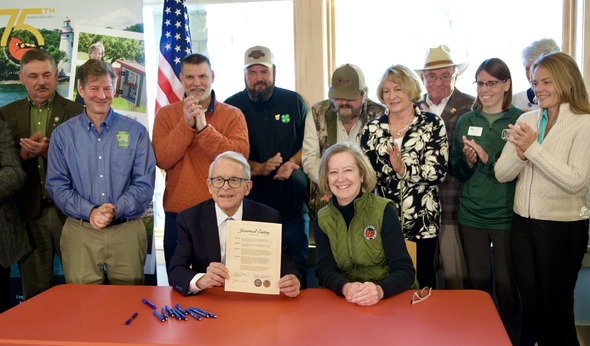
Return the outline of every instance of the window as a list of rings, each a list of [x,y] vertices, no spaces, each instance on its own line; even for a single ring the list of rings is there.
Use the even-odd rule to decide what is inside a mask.
[[[457,79],[457,88],[464,92],[476,95],[474,84],[476,68],[487,58],[497,57],[505,61],[511,70],[514,93],[526,89],[528,85],[521,59],[521,51],[532,42],[545,37],[552,38],[561,46],[563,2],[559,1],[545,2],[542,7],[536,0],[499,0],[491,3],[469,0],[427,0],[400,2],[396,1],[364,0],[361,7],[356,0],[335,0],[336,66],[345,63],[357,64],[364,72],[370,95],[374,100],[378,82],[387,67],[393,64],[402,64],[414,69],[422,67],[427,49],[446,43],[455,54],[469,61],[469,68]]]
[[[247,48],[257,45],[267,46],[271,49],[277,69],[276,82],[277,86],[293,90],[295,85],[293,12],[293,1],[270,1],[239,3],[188,4],[191,28],[192,49],[194,53],[200,53],[209,57],[215,74],[213,88],[219,101],[223,101],[235,93],[244,89],[244,76],[243,72],[244,54]],[[148,71],[158,71],[157,63],[162,21],[163,0],[145,0],[144,10],[145,42],[154,42],[153,46],[146,44],[146,66]],[[164,227],[164,212],[162,206],[163,191],[165,185],[163,175],[157,173],[154,201],[155,229],[161,232]],[[148,73],[148,96],[149,114],[155,114],[155,86],[157,82],[157,73]],[[153,128],[153,115],[149,120],[149,130]]]

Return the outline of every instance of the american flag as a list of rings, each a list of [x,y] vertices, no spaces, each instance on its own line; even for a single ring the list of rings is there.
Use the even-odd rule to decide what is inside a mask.
[[[158,77],[158,87],[156,99],[156,111],[163,106],[174,103],[182,99],[183,95],[183,88],[179,78],[181,62],[185,56],[191,54],[191,44],[190,25],[188,13],[186,5],[186,0],[165,0],[163,11],[162,34],[160,42],[160,47]]]

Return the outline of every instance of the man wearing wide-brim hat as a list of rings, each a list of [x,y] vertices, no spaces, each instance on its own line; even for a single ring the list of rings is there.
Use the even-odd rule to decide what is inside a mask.
[[[455,126],[457,121],[461,115],[471,110],[471,107],[475,100],[473,96],[461,92],[455,86],[456,80],[467,68],[468,62],[460,61],[453,56],[449,47],[445,45],[428,49],[423,67],[416,69],[422,80],[427,92],[424,96],[420,105],[422,109],[436,114],[442,117],[445,123],[448,138],[452,139]],[[442,211],[441,224],[439,239],[440,258],[444,276],[444,287],[453,289],[464,288],[468,278],[457,226],[457,215],[461,185],[460,181],[448,174],[444,181],[439,187]],[[441,282],[438,287],[442,287]]]

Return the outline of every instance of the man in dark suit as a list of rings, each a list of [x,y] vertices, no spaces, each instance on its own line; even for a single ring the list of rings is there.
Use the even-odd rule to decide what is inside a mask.
[[[225,265],[226,224],[228,219],[280,223],[280,217],[278,211],[257,202],[245,199],[252,187],[250,166],[244,156],[231,150],[218,155],[210,165],[207,185],[212,198],[179,213],[177,219],[178,242],[168,270],[169,284],[183,295],[195,294],[205,289],[217,286],[223,286],[230,273]],[[288,257],[285,246],[283,246],[281,265],[281,278],[278,283],[280,292],[290,297],[296,297],[300,291],[299,273],[294,262]]]
[[[83,111],[83,106],[60,96],[56,91],[58,77],[56,63],[52,56],[44,50],[33,49],[26,52],[21,59],[19,75],[20,81],[25,87],[29,96],[0,108],[0,119],[4,120],[11,130],[27,178],[23,189],[18,196],[18,202],[22,217],[31,236],[33,250],[21,260],[20,265],[25,300],[30,298],[53,286],[53,267],[54,253],[60,255],[60,240],[64,217],[55,207],[44,188],[49,138],[53,130],[60,124]]]
[[[22,187],[26,179],[25,172],[22,170],[20,160],[14,150],[14,143],[9,129],[1,119],[0,121],[0,314],[11,307],[10,272],[12,263],[19,259],[30,250],[30,243],[20,219],[18,210],[16,206],[13,202],[13,197]]]
[[[443,45],[429,49],[426,55],[424,67],[417,70],[427,91],[420,105],[422,109],[438,115],[444,120],[448,138],[452,139],[455,126],[460,116],[469,111],[475,99],[473,96],[463,93],[455,87],[456,79],[467,69],[468,63],[454,60],[449,47]],[[444,181],[439,187],[442,211],[441,218],[441,225],[439,237],[439,245],[440,259],[444,275],[444,288],[458,289],[463,288],[467,278],[466,266],[458,234],[457,217],[459,198],[462,186],[459,180],[448,174]],[[443,286],[439,284],[439,288],[443,288]]]

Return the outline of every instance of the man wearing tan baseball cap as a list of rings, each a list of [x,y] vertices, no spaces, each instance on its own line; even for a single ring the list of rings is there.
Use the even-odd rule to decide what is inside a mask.
[[[245,89],[229,97],[225,102],[238,108],[244,113],[248,129],[250,152],[248,159],[251,169],[253,186],[248,198],[279,210],[282,222],[283,238],[288,246],[289,254],[296,264],[301,275],[301,285],[305,288],[307,284],[306,277],[308,269],[307,259],[308,253],[309,219],[306,194],[307,178],[301,167],[301,155],[305,118],[309,110],[303,98],[296,92],[275,86],[276,67],[273,54],[268,47],[258,45],[246,49],[244,56],[244,71]]]
[[[456,79],[468,68],[468,63],[460,61],[453,56],[449,47],[444,44],[437,47],[429,48],[426,54],[423,67],[416,70],[419,74],[427,92],[424,96],[420,105],[422,109],[436,114],[442,117],[445,123],[448,139],[453,138],[453,134],[456,123],[460,116],[470,110],[475,98],[470,95],[463,93],[455,87]],[[444,275],[444,287],[452,289],[464,288],[467,281],[467,272],[463,253],[460,243],[457,224],[457,216],[461,186],[461,181],[448,174],[444,181],[439,187],[442,211],[439,241],[440,260]]]
[[[358,144],[360,139],[360,134],[365,124],[368,120],[385,112],[385,106],[368,99],[368,90],[362,70],[353,64],[344,64],[336,69],[333,73],[328,94],[329,99],[320,101],[313,105],[306,119],[302,155],[302,161],[303,169],[310,179],[311,185],[309,197],[310,213],[312,217],[327,200],[327,196],[323,199],[317,188],[320,159],[324,151],[331,145],[341,141],[348,141]]]

